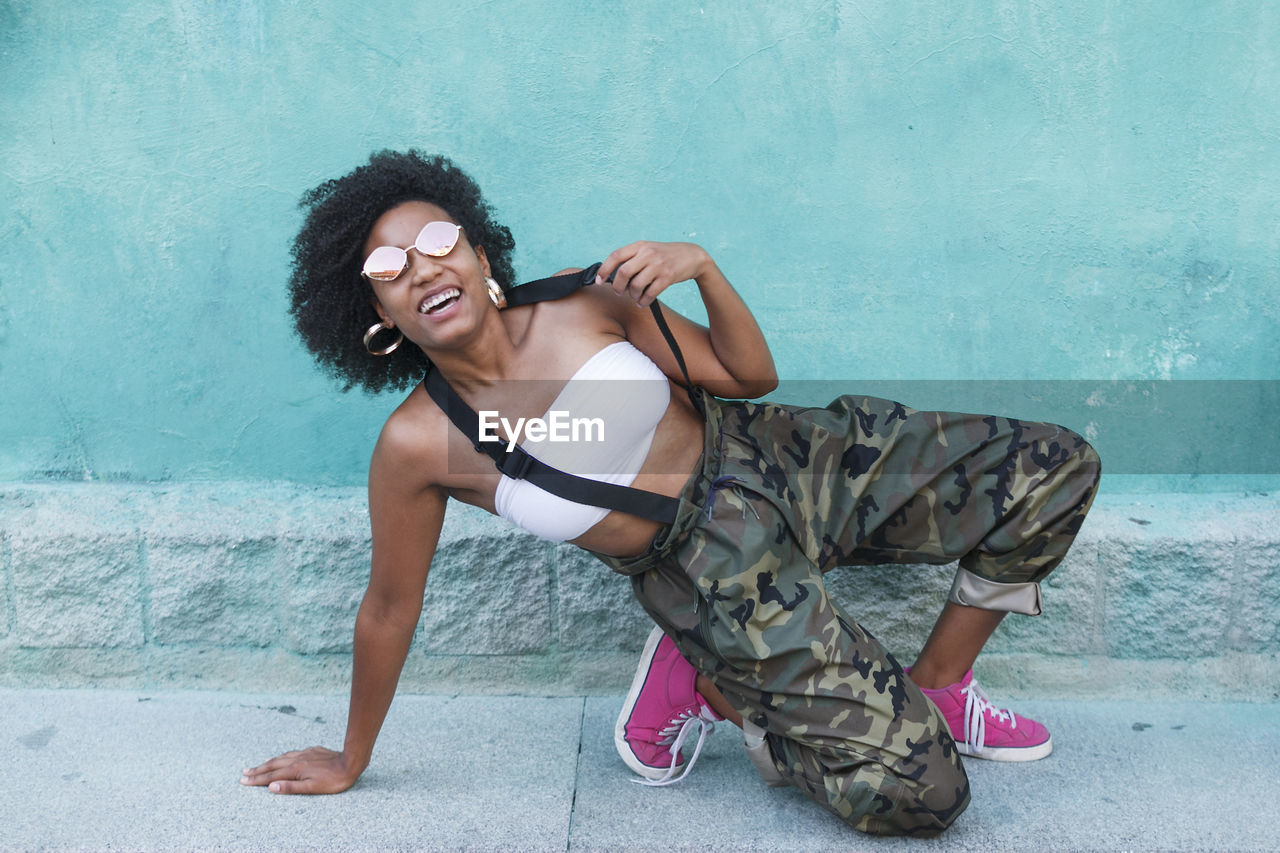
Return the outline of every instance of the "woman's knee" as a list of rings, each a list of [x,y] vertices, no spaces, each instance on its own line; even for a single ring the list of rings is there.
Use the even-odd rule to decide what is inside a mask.
[[[959,596],[955,586],[949,600],[984,608],[1029,613],[1039,613],[1039,592],[1033,588],[1061,562],[1082,526],[1097,490],[1101,467],[1098,454],[1085,438],[1070,430],[1050,423],[1022,424],[1023,437],[1010,467],[1010,475],[998,491],[994,524],[984,535],[980,547],[961,558],[956,586],[971,585],[966,596]],[[1012,595],[1022,603],[1016,606],[998,603]]]
[[[842,796],[831,797],[830,809],[857,830],[874,835],[930,837],[938,835],[950,826],[970,803],[969,782],[956,754],[954,762],[946,760],[925,766],[920,774],[907,777],[892,773],[875,791],[866,790],[864,785],[855,785]]]
[[[1052,489],[1052,494],[1042,500],[1043,509],[1041,514],[1045,519],[1058,518],[1063,534],[1072,539],[1080,528],[1096,494],[1101,472],[1101,460],[1096,450],[1085,438],[1067,428],[1057,427],[1057,437],[1049,444],[1048,451],[1057,463],[1046,468],[1044,488]]]
[[[918,779],[905,780],[905,792],[895,813],[896,823],[902,834],[928,836],[940,833],[951,825],[970,803],[969,781],[953,745],[951,759],[930,763]]]
[[[1032,439],[1028,444],[1030,461],[1042,471],[1050,475],[1046,480],[1068,486],[1083,497],[1093,493],[1100,477],[1101,461],[1096,450],[1087,439],[1072,430],[1055,424],[1044,423],[1034,425]],[[1051,476],[1060,472],[1060,476]]]
[[[954,741],[939,718],[918,726],[905,726],[902,731],[914,730],[914,734],[894,748],[866,749],[865,745],[852,746],[844,760],[819,759],[823,767],[822,782],[830,809],[855,828],[870,834],[889,835],[932,836],[942,832],[964,811],[970,800],[969,782]]]

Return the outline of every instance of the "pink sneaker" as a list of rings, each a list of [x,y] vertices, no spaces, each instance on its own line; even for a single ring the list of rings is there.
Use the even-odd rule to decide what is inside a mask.
[[[970,669],[961,681],[941,689],[921,689],[938,708],[947,724],[960,752],[965,755],[990,760],[1014,762],[1037,760],[1051,754],[1052,742],[1048,730],[1040,723],[994,706],[973,677]]]
[[[624,763],[646,779],[634,781],[650,785],[666,785],[682,780],[692,768],[707,736],[714,729],[714,722],[722,719],[695,689],[697,673],[660,628],[655,627],[648,637],[634,678],[615,727],[615,745]],[[692,759],[686,765],[680,747],[695,728],[698,736]]]

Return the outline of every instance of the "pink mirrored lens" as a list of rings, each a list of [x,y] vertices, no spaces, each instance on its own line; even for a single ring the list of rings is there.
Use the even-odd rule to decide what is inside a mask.
[[[438,221],[428,223],[419,234],[415,242],[415,246],[422,254],[434,257],[441,257],[446,255],[454,248],[458,241],[460,230],[459,226],[451,223]]]
[[[396,247],[384,246],[374,250],[366,260],[363,271],[366,276],[372,279],[383,281],[393,280],[403,271],[407,263],[407,255],[404,250]]]

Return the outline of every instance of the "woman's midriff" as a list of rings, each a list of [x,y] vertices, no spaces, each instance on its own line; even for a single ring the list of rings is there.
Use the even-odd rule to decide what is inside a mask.
[[[635,488],[677,498],[696,469],[701,458],[703,439],[703,421],[682,396],[678,399],[673,396],[672,402],[658,427],[649,453],[639,474],[630,485]],[[569,543],[595,552],[620,557],[634,556],[644,552],[662,527],[660,523],[616,511],[611,513],[581,536]]]
[[[697,469],[702,455],[705,424],[702,417],[690,404],[682,389],[674,386],[671,403],[658,426],[649,452],[639,474],[630,486],[678,499]],[[664,525],[614,510],[585,533],[568,543],[588,550],[615,557],[633,557],[645,552]],[[449,497],[496,515],[495,493],[500,476],[487,458],[474,453],[462,434],[450,435],[450,442],[458,445],[450,451],[456,466],[445,485]]]

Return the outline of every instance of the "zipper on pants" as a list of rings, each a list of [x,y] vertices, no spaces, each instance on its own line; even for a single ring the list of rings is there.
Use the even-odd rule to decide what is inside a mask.
[[[697,607],[703,643],[707,650],[723,667],[731,669],[735,668],[721,655],[712,638],[711,629],[711,617],[710,606],[702,595],[698,592]]]

